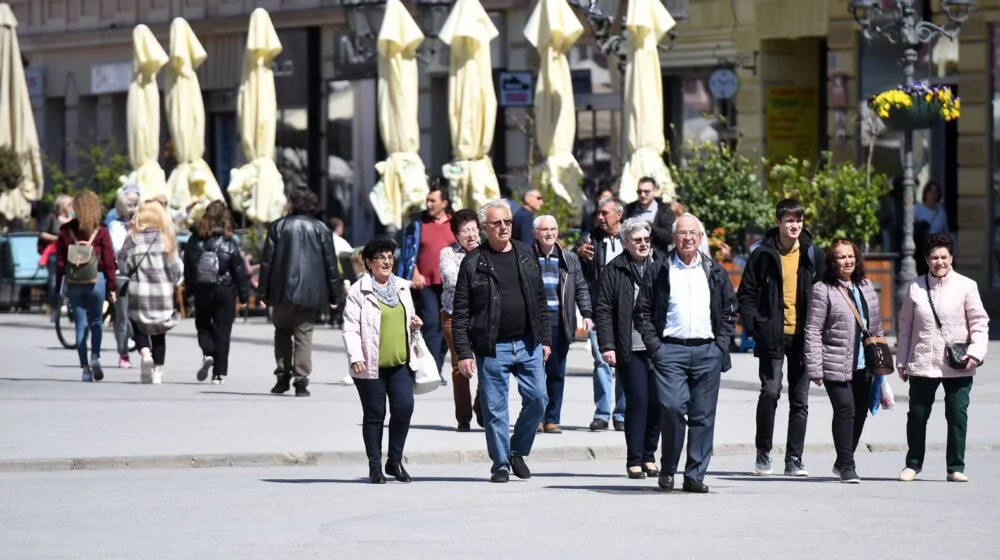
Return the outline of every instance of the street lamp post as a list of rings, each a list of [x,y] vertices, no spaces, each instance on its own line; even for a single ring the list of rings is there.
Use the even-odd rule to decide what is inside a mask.
[[[344,11],[350,32],[350,41],[355,53],[360,59],[369,60],[377,56],[377,39],[385,13],[386,5],[386,0],[336,0]],[[437,35],[434,26],[434,15],[438,13],[447,14],[451,7],[453,0],[404,0],[404,4],[411,4],[415,6],[420,17],[418,21],[426,38],[434,39]],[[429,50],[433,53],[433,46]]]
[[[957,40],[959,28],[968,18],[974,6],[974,0],[941,0],[941,6],[949,22],[943,27],[922,19],[913,0],[851,0],[850,10],[855,20],[861,25],[864,36],[870,41],[877,39],[907,46],[900,58],[906,86],[913,83],[919,47],[940,37]],[[906,130],[904,134],[903,177],[903,191],[904,213],[901,268],[899,276],[899,294],[904,295],[917,275],[915,258],[914,227],[915,180],[913,156],[913,130]]]

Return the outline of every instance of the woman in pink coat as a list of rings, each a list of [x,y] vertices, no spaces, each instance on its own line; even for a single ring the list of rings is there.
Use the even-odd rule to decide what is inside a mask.
[[[390,414],[388,456],[384,471],[401,482],[410,482],[411,478],[402,465],[403,451],[413,409],[413,372],[409,366],[411,334],[420,328],[422,321],[415,315],[409,282],[392,274],[396,244],[390,237],[378,236],[364,246],[362,253],[367,273],[350,287],[345,304],[343,334],[351,369],[351,375],[360,397],[363,411],[362,433],[369,462],[369,483],[384,484],[386,480],[381,467],[382,436],[388,398]]]
[[[909,410],[907,418],[907,445],[906,465],[898,477],[903,481],[912,481],[922,469],[925,452],[926,426],[939,385],[943,385],[947,436],[946,457],[948,482],[966,482],[964,455],[968,423],[968,409],[974,374],[985,358],[988,338],[988,319],[975,281],[952,270],[952,242],[948,234],[933,234],[926,237],[925,254],[930,273],[919,278],[911,284],[900,314],[898,345],[898,374],[904,382],[909,381]],[[966,354],[960,358],[966,365],[956,369],[949,364],[944,350],[947,343],[965,343],[969,344]]]

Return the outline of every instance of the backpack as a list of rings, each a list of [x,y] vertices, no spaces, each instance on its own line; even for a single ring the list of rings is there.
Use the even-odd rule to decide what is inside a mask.
[[[87,241],[78,241],[72,231],[70,234],[74,243],[67,248],[67,254],[65,266],[65,281],[69,284],[95,284],[98,279],[98,258],[93,243],[99,230],[95,230]]]
[[[214,286],[219,283],[220,267],[220,262],[218,254],[213,250],[211,250],[206,247],[198,257],[195,267],[195,280],[198,284]]]

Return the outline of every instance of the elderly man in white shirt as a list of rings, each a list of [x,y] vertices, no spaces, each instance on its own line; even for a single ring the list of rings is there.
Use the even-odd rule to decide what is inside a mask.
[[[707,493],[709,489],[704,480],[713,451],[714,425],[722,372],[731,368],[729,349],[735,329],[737,301],[728,273],[708,255],[699,250],[705,229],[696,217],[686,213],[673,223],[674,250],[653,269],[654,276],[641,292],[635,310],[634,324],[652,358],[661,407],[662,461],[658,484],[663,491],[672,491],[687,427],[687,459],[682,490],[694,493]]]

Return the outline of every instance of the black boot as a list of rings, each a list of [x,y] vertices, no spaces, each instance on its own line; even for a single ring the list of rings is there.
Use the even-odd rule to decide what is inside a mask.
[[[276,383],[270,392],[273,394],[282,394],[290,390],[291,386],[291,376],[287,375],[279,375],[277,379]]]
[[[386,479],[382,471],[380,464],[374,463],[370,465],[369,476],[369,480],[370,484],[386,484]]]
[[[411,482],[412,478],[404,468],[401,462],[397,462],[390,460],[386,462],[385,468],[385,472],[391,476],[395,477],[396,481],[407,483]]]

